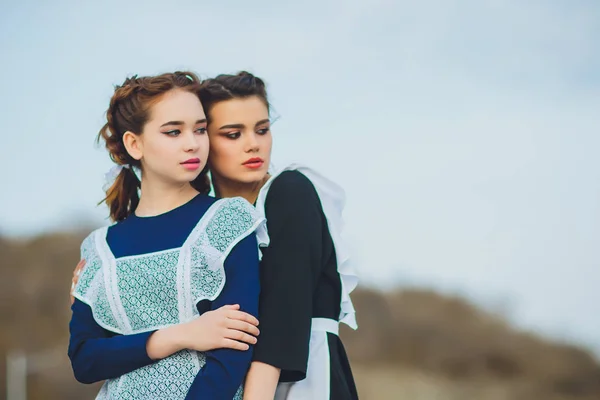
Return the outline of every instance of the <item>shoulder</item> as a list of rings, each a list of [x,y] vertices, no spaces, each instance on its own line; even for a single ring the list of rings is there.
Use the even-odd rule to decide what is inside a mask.
[[[82,252],[86,251],[88,252],[95,251],[97,240],[101,234],[108,232],[106,230],[116,225],[112,225],[108,226],[104,226],[94,230],[85,237],[82,242],[80,248]]]
[[[318,194],[311,180],[299,171],[288,170],[275,177],[267,194],[264,205],[264,211],[269,229],[276,233],[279,229],[287,229],[294,225],[295,229],[299,226],[314,226],[314,224],[318,224],[322,216],[322,205]]]
[[[254,207],[245,199],[241,197],[233,197],[231,198],[224,198],[218,201],[218,206],[215,212],[215,217],[220,216],[226,215],[232,217],[230,218],[236,217],[239,219],[249,219],[253,220],[259,217]]]
[[[268,192],[267,197],[267,202],[278,201],[290,201],[294,203],[306,203],[306,201],[313,201],[318,200],[318,196],[315,187],[309,178],[302,173],[296,170],[287,170],[275,177]]]
[[[222,246],[227,246],[231,243],[235,243],[238,239],[246,236],[260,226],[263,220],[254,207],[246,200],[240,197],[219,199],[209,212],[206,231],[212,241],[220,242]]]
[[[98,241],[103,233],[105,234],[107,227],[103,227],[93,231],[82,241],[81,248],[80,258],[85,259],[86,263],[85,268],[83,268],[74,292],[75,297],[89,304],[89,299],[87,299],[87,293],[89,288],[91,287],[97,273],[101,270],[102,266],[100,251],[97,246]]]

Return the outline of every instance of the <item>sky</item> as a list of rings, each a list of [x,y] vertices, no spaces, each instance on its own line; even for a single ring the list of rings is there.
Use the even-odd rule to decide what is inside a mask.
[[[351,243],[362,284],[388,289],[394,286],[423,286],[465,296],[502,313],[523,328],[592,346],[600,356],[600,157],[600,44],[600,3],[595,1],[441,0],[307,0],[303,2],[246,1],[210,2],[186,1],[0,1],[0,119],[3,129],[0,144],[0,234],[24,236],[106,222],[107,208],[96,205],[102,198],[103,174],[112,166],[106,152],[94,143],[114,86],[133,74],[144,75],[189,68],[204,77],[247,69],[266,80],[275,116],[273,161],[277,166],[296,161],[313,167],[343,186],[347,192],[346,237]]]

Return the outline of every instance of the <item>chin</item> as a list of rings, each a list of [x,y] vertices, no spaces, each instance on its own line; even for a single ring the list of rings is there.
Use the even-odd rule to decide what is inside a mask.
[[[181,177],[181,181],[189,182],[194,181],[201,174],[196,171],[191,171],[186,173]]]
[[[268,168],[259,168],[261,169],[249,171],[247,170],[241,173],[231,177],[231,179],[237,181],[245,183],[250,183],[262,181],[268,172]]]

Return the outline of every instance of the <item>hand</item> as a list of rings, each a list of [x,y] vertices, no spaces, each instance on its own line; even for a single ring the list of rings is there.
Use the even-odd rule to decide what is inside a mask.
[[[77,265],[74,271],[73,272],[72,283],[70,291],[70,302],[71,306],[74,302],[74,299],[73,294],[74,290],[79,278],[79,276],[86,262],[83,258]]]
[[[239,310],[239,305],[227,305],[218,309],[204,313],[195,319],[182,325],[182,345],[187,349],[199,351],[206,351],[221,348],[228,348],[245,351],[249,349],[249,344],[254,344],[258,341],[255,337],[259,335],[258,320],[251,315]]]
[[[202,352],[222,348],[228,348],[245,351],[250,347],[247,343],[254,344],[259,331],[257,327],[259,321],[249,314],[239,311],[239,305],[227,305],[218,309],[207,312],[187,323],[183,323],[160,329],[151,335],[147,342],[146,348],[148,356],[154,360],[162,359],[184,349],[194,350]]]

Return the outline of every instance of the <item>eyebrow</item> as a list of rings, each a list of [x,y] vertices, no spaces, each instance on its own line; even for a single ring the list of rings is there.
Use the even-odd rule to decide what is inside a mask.
[[[170,125],[182,125],[186,124],[182,121],[169,121],[159,126],[162,127]],[[195,124],[205,123],[208,121],[205,119],[200,119],[195,122]]]
[[[227,124],[229,125],[224,125],[219,128],[220,129],[240,129],[244,128],[244,124]],[[270,122],[270,120],[268,119],[263,119],[265,120],[261,120],[256,123],[255,126],[256,127],[265,123]]]

